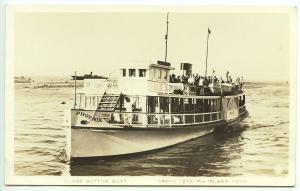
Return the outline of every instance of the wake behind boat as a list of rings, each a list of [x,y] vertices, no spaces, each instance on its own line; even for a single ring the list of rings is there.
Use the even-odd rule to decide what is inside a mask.
[[[245,95],[242,89],[243,81],[233,84],[230,76],[226,75],[226,82],[213,75],[207,77],[207,72],[202,76],[193,74],[191,63],[181,63],[182,76],[175,76],[173,67],[167,60],[167,45],[168,29],[167,27],[165,60],[152,63],[147,66],[135,67],[131,66],[120,68],[120,75],[118,79],[104,78],[84,78],[84,93],[76,93],[75,85],[75,101],[74,106],[71,110],[71,119],[69,143],[69,154],[71,158],[80,158],[113,156],[143,152],[166,147],[196,138],[212,132],[217,129],[225,128],[236,124],[244,118],[247,114],[245,102]],[[209,29],[208,37],[211,32]]]

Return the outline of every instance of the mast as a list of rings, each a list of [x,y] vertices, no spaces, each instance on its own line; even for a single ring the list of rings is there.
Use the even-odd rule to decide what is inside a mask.
[[[205,77],[207,77],[207,67],[208,53],[208,44],[209,36],[211,32],[211,31],[208,27],[207,41],[207,45],[206,56],[206,60],[205,73]]]
[[[168,19],[169,13],[167,13],[167,23],[166,21],[167,25],[167,28],[165,38],[165,60],[163,61],[167,62],[167,55],[168,41],[168,26],[169,22]]]

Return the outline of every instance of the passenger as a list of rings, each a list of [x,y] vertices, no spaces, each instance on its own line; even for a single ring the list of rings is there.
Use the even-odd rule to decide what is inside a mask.
[[[194,81],[195,83],[194,78],[195,77],[193,77],[190,75],[188,79],[188,84],[193,85],[194,85]]]
[[[200,77],[199,82],[199,86],[203,86],[204,85],[204,81],[202,77]]]
[[[195,85],[195,74],[192,74],[193,82],[194,80],[193,85]]]
[[[242,90],[242,87],[244,83],[243,76],[241,76],[240,85],[241,83],[240,87]]]
[[[226,82],[229,83],[229,71],[227,71],[226,74]]]
[[[209,79],[210,78],[206,77],[204,79],[204,86],[208,86],[209,84]]]
[[[199,77],[197,73],[194,79],[196,87],[197,86],[199,85]]]
[[[175,83],[176,79],[176,78],[175,74],[173,74],[171,75],[172,81],[172,83]]]
[[[208,85],[212,83],[213,82],[212,77],[213,76],[209,76],[208,79]]]
[[[212,75],[213,76],[215,76],[215,70],[213,70]]]
[[[132,112],[131,114],[132,110],[132,105],[130,101],[131,101],[129,97],[125,97],[124,106],[126,108],[126,112],[129,112],[125,114],[125,123],[127,124],[131,124],[132,122]]]
[[[213,83],[218,83],[218,78],[215,76],[213,76]]]
[[[182,75],[182,83],[186,84],[188,80],[186,76],[184,75]]]
[[[229,83],[232,84],[233,80],[232,82],[232,78],[230,74],[229,77]]]
[[[200,95],[204,95],[204,79],[200,76],[199,82],[200,94]]]
[[[223,77],[220,77],[220,81],[221,83],[225,83],[225,81],[221,78]]]
[[[121,119],[120,121],[120,114],[116,113],[113,113],[113,118],[114,120],[112,121],[119,123],[120,123]]]
[[[237,87],[239,88],[237,89],[240,89],[241,81],[240,83],[240,79],[239,76],[236,80],[236,82],[235,82]]]

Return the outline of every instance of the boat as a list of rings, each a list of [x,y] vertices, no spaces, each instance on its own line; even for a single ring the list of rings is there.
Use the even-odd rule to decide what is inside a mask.
[[[95,75],[94,76],[92,72],[89,74],[85,74],[81,76],[75,75],[70,76],[72,77],[72,80],[75,80],[76,77],[76,80],[92,79],[107,79],[107,77],[103,76]]]
[[[19,77],[14,77],[14,83],[31,83],[34,81],[30,78],[27,78],[23,76]]]
[[[245,92],[239,87],[225,93],[222,92],[223,87],[221,83],[211,87],[172,81],[170,78],[175,68],[167,61],[167,53],[164,61],[157,61],[157,63],[151,63],[147,66],[143,65],[134,67],[130,66],[120,68],[120,73],[118,78],[99,78],[95,79],[85,78],[84,83],[83,92],[77,92],[75,85],[74,106],[70,111],[70,124],[68,136],[67,151],[68,155],[72,160],[79,159],[105,157],[113,157],[146,152],[168,147],[203,136],[218,130],[223,130],[236,125],[247,116]],[[181,66],[182,73],[188,74],[192,74],[192,64],[188,63],[182,63]]]

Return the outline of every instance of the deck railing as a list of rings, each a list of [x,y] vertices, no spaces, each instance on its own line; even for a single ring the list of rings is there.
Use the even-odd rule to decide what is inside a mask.
[[[169,94],[173,94],[175,90],[176,91],[177,89],[177,91],[179,90],[183,92],[184,91],[184,87],[183,83],[167,83],[167,88],[166,92]]]
[[[144,111],[123,112],[123,110],[117,110],[113,112],[100,112],[105,113],[109,116],[106,120],[109,124],[122,125],[144,127],[172,127],[190,125],[200,124],[214,122],[223,120],[222,112],[218,110],[212,110],[208,112],[202,111],[204,113],[171,113],[148,113]],[[97,116],[97,107],[103,95],[87,95],[83,93],[78,93],[76,97],[77,97],[76,105],[75,109],[81,109],[86,110],[90,112],[92,116]],[[238,111],[239,116],[246,112],[246,107],[246,105],[239,106]],[[196,98],[199,99],[206,99],[204,98]]]
[[[93,94],[77,93],[76,96],[76,104],[75,108],[78,109],[96,109],[103,96],[103,94]],[[202,99],[219,100],[219,97],[212,97],[214,96],[206,97],[198,97],[196,98],[192,96],[194,95],[188,95],[191,97],[177,97],[180,98],[189,98]],[[142,95],[136,95],[135,96],[142,97],[146,97],[148,96]],[[172,95],[175,96],[183,96],[181,95]],[[115,95],[117,95],[116,93]]]
[[[164,127],[177,127],[189,125],[202,124],[206,123],[215,122],[222,120],[221,112],[200,113],[190,114],[176,114],[154,113],[149,113],[127,112],[120,112],[114,111],[116,112],[102,112],[102,116],[105,113],[105,116],[110,116],[104,120],[111,125],[117,125],[137,127],[151,127],[155,128]],[[97,118],[98,114],[95,114],[94,117]]]

